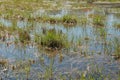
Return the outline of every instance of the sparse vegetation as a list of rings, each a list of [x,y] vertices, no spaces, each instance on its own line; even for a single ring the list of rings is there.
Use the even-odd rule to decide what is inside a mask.
[[[120,39],[115,37],[113,42],[114,46],[114,50],[115,49],[113,54],[111,55],[114,56],[115,59],[117,59],[115,60],[120,59]]]
[[[20,29],[18,33],[19,37],[19,41],[22,43],[26,43],[30,42],[30,34],[25,30]]]
[[[115,4],[120,3],[115,0],[108,0],[104,1],[98,0],[99,1],[91,0],[81,0],[83,1],[77,0],[0,0],[0,80],[14,79],[27,80],[72,80],[119,80],[120,73],[119,68],[120,64],[118,64],[120,60],[120,32],[119,27],[120,29],[119,19],[119,8],[105,8],[99,7],[92,2],[103,3],[109,3],[115,2]],[[111,7],[116,7],[112,5],[111,5]],[[116,13],[110,13],[114,11]],[[102,6],[105,7],[105,5]]]

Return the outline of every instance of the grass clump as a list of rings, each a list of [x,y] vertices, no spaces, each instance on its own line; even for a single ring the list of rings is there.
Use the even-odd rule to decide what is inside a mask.
[[[120,29],[120,24],[118,23],[117,22],[114,26],[119,29]]]
[[[113,42],[114,46],[114,55],[113,53],[112,57],[113,55],[116,60],[119,59],[120,59],[120,38],[117,38],[115,37]]]
[[[77,18],[74,16],[68,15],[64,15],[66,16],[63,16],[62,20],[63,24],[70,26],[73,26],[77,24]]]
[[[58,23],[57,22],[57,20],[53,18],[49,18],[49,22],[52,24]]]
[[[87,3],[93,3],[95,1],[93,0],[87,0]]]
[[[117,28],[120,28],[120,24],[117,24]]]
[[[55,49],[59,50],[63,48],[64,48],[68,47],[68,43],[67,38],[64,34],[58,33],[53,29],[51,30],[49,30],[45,33],[47,34],[42,35],[41,37],[37,35],[35,37],[35,41],[36,43],[42,45],[40,46],[44,47],[49,50],[57,50]]]
[[[6,25],[5,27],[4,25],[0,23],[0,32],[3,31],[7,30],[6,29]]]
[[[0,64],[1,66],[5,66],[8,62],[7,60],[1,59],[0,60]]]
[[[30,38],[31,40],[29,33],[25,30],[21,30],[21,28],[18,32],[19,37],[19,41],[22,43],[26,43],[30,42]]]
[[[93,23],[95,26],[99,26],[103,27],[104,25],[104,20],[105,20],[104,16],[98,15],[94,15],[93,18]]]
[[[55,24],[56,23],[60,23],[61,22],[61,18],[57,17],[49,17],[48,21],[50,22],[48,23]]]
[[[48,31],[46,35],[44,36],[42,36],[41,41],[41,45],[44,46],[45,46],[52,49],[60,49],[67,46],[66,45],[65,41],[66,43],[65,39],[66,37],[65,36],[55,32],[56,31]]]
[[[87,18],[84,16],[83,15],[80,19],[79,23],[82,25],[88,24],[87,23]]]

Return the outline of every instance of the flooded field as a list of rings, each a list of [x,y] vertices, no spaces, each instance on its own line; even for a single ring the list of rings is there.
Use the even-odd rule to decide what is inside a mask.
[[[91,5],[86,8],[75,8],[80,5],[73,6],[78,3],[67,2],[66,5],[59,9],[50,9],[52,10],[44,9],[39,9],[30,14],[31,16],[27,17],[17,16],[17,19],[12,17],[7,17],[2,15],[0,19],[0,80],[119,80],[120,78],[120,12],[120,8],[103,8]]]

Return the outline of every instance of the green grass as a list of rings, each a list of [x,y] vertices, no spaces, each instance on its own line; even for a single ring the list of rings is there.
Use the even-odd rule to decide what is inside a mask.
[[[68,47],[68,41],[66,36],[64,35],[66,34],[57,33],[53,28],[52,30],[48,30],[45,34],[40,36],[38,35],[35,36],[35,41],[36,43],[41,45],[42,47],[46,47],[48,49],[52,49],[53,50],[57,49],[60,50],[60,49]]]
[[[22,43],[26,43],[25,44],[30,42],[31,38],[30,39],[30,34],[25,30],[20,29],[18,32],[19,37],[19,41]]]
[[[4,6],[4,7],[1,11],[0,15],[5,15],[4,18],[9,19],[13,19],[24,20],[26,19],[31,22],[38,21],[48,22],[54,24],[59,22],[64,24],[68,26],[73,26],[77,24],[78,23],[83,24],[87,24],[87,20],[86,17],[81,17],[79,21],[76,16],[70,15],[66,15],[61,18],[51,17],[47,16],[47,15],[35,18],[32,17],[31,14],[32,13],[37,10],[42,6],[43,7],[47,9],[49,6],[50,8],[50,4],[47,4],[47,6],[43,5],[42,2],[43,0],[10,0],[7,2],[0,2],[0,4]],[[39,46],[48,50],[60,50],[64,48],[68,48],[69,46],[69,42],[66,35],[60,32],[56,32],[53,28],[52,30],[46,30],[45,33],[41,34],[35,34],[34,36],[34,40],[37,46]],[[31,42],[30,31],[35,28],[34,27],[33,25],[29,27],[22,28],[18,28],[17,26],[17,22],[15,21],[12,26],[9,27],[5,27],[5,26],[1,24],[0,27],[0,32],[2,32],[3,34],[0,33],[0,38],[1,38],[7,34],[4,32],[12,33],[13,36],[13,34],[18,37],[16,37],[14,42],[19,43],[19,42],[25,44]],[[89,74],[85,75],[84,73],[81,74],[79,80],[101,80],[104,78],[103,74],[99,71],[94,71]],[[52,59],[50,64],[46,67],[44,66],[42,67],[45,67],[45,73],[43,73],[43,77],[44,76],[46,80],[51,78],[54,77],[54,73],[53,68],[54,59]],[[114,42],[113,40],[114,48],[114,57],[115,59],[119,59],[120,57],[120,40],[119,38],[115,38]],[[93,18],[93,24],[97,26],[104,26],[104,17],[99,15],[95,15]],[[22,68],[26,73],[28,79],[30,76],[31,66],[29,63],[27,66],[25,62],[24,67],[20,66],[16,68]],[[98,32],[96,33],[100,34],[98,35],[106,39],[107,35],[106,30],[103,28],[99,28]],[[7,64],[7,61],[1,60],[0,63],[0,65],[4,65]],[[89,41],[89,37],[85,37],[85,41]],[[81,41],[80,39],[77,43],[80,45],[81,45]],[[60,61],[62,61],[63,56],[60,56]],[[70,79],[73,80],[74,80],[71,76],[72,76],[71,74]],[[120,26],[118,23],[117,27],[120,28]],[[71,41],[72,42],[71,45],[73,45],[74,41],[73,42]],[[42,61],[44,62],[44,60],[42,57]],[[75,51],[77,50],[75,46]],[[53,53],[49,54],[52,55],[52,54]]]
[[[99,26],[103,27],[104,25],[104,23],[105,17],[100,15],[94,15],[93,18],[93,23],[95,26]]]
[[[70,25],[70,26],[78,24],[77,23],[77,17],[72,15],[67,15],[63,16],[62,20],[63,24]]]
[[[85,16],[81,16],[83,17],[80,17],[79,22],[81,25],[86,25],[88,20],[87,19]]]
[[[41,39],[41,45],[44,46],[51,47],[49,48],[56,49],[54,48],[60,49],[64,47],[66,47],[65,42],[65,36],[54,32],[47,32],[46,36],[43,36]]]
[[[115,37],[113,42],[114,46],[114,54],[113,55],[116,60],[119,59],[120,59],[120,38]]]

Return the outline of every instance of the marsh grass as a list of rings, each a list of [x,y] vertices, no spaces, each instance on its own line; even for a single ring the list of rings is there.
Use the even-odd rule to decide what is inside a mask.
[[[93,18],[93,23],[95,26],[104,27],[105,23],[104,25],[105,17],[106,16],[98,15],[94,15]]]
[[[80,17],[79,22],[81,25],[86,25],[88,20],[87,19],[85,16],[81,16],[83,17]]]
[[[47,34],[41,35],[36,35],[35,38],[35,42],[43,47],[44,47],[48,50],[57,50],[55,49],[59,50],[63,48],[69,47],[68,46],[67,37],[64,35],[66,34],[58,33],[53,29],[51,30],[49,30],[45,33]]]
[[[1,8],[1,11],[0,16],[1,14],[4,18],[12,20],[14,19],[15,21],[12,26],[8,27],[5,27],[5,26],[1,24],[0,27],[0,38],[2,38],[4,40],[6,36],[6,34],[11,33],[18,37],[15,37],[15,38],[14,42],[17,43],[23,44],[25,45],[32,41],[31,40],[30,31],[35,29],[33,25],[29,27],[22,28],[18,28],[16,19],[17,20],[23,21],[26,20],[31,23],[34,22],[48,22],[52,24],[61,23],[68,27],[74,26],[78,23],[87,25],[87,18],[85,17],[81,17],[79,21],[78,19],[79,18],[73,15],[68,15],[68,14],[60,18],[55,17],[51,17],[47,15],[44,15],[40,17],[39,16],[35,18],[30,15],[41,7],[41,6],[47,9],[48,8],[51,6],[51,3],[46,4],[42,4],[43,2],[43,0],[12,0],[10,1],[6,1],[2,3],[0,1],[1,6],[5,6]],[[50,63],[49,65],[45,65],[43,56],[40,60],[40,63],[45,70],[45,71],[43,74],[45,80],[52,80],[54,76],[54,68],[53,66],[54,62],[54,58],[52,57],[56,56],[57,52],[58,54],[60,49],[61,50],[65,48],[68,48],[70,45],[74,47],[73,48],[75,52],[78,52],[78,49],[76,49],[76,46],[81,46],[81,40],[80,38],[77,42],[73,40],[69,46],[69,40],[68,42],[67,36],[60,31],[60,32],[55,31],[55,29],[50,29],[52,30],[43,30],[43,33],[37,34],[37,32],[34,36],[34,42],[39,48],[43,48],[49,52],[51,51],[53,53],[46,53],[51,59],[50,58]],[[104,22],[105,19],[104,16],[98,15],[91,15],[89,16],[93,18],[93,23],[95,26],[99,26],[103,28],[101,28],[97,31],[95,32],[99,34],[96,36],[99,36],[105,40],[106,40],[107,34],[107,33],[103,26],[105,25]],[[80,76],[80,79],[77,80],[102,80],[104,77],[101,72],[102,71],[96,70],[98,71],[93,71],[89,74],[82,73]],[[24,71],[26,74],[27,80],[30,76],[31,70],[31,63],[27,62],[24,63],[24,60],[21,65],[19,62],[16,68],[18,69],[21,68],[22,70],[23,71],[19,70],[23,73]],[[115,38],[113,42],[114,48],[114,53],[113,55],[115,59],[119,59],[120,57],[120,39],[116,38]],[[86,43],[86,47],[90,42],[87,41],[90,41],[89,37],[85,37],[84,40],[84,42]],[[4,60],[0,60],[0,65],[6,65],[8,61]],[[63,59],[63,55],[59,54],[60,61],[61,63]],[[88,55],[86,54],[90,51],[86,49],[85,48],[85,53],[83,50],[84,55]],[[74,77],[73,79],[71,74],[71,76],[67,75],[71,78],[68,79],[74,80]],[[21,47],[25,49],[27,48],[22,46],[18,48],[22,48]],[[117,28],[120,28],[118,23]],[[15,69],[15,67],[11,67],[13,68],[14,71]],[[78,6],[79,8],[79,5],[76,5],[76,7]],[[26,55],[21,55],[24,56]],[[46,52],[45,50],[44,52]],[[72,57],[74,57],[73,55]],[[21,75],[20,77],[22,77]],[[65,78],[64,80],[66,80]]]
[[[27,80],[31,77],[30,76],[31,67],[34,63],[35,65],[35,60],[29,59],[30,60],[25,61],[27,60],[24,61],[20,60],[21,61],[16,61],[16,64],[11,65],[10,67],[13,72],[20,72],[17,74],[15,74],[16,79],[18,79],[18,77],[20,77]]]
[[[4,25],[0,24],[0,31],[4,31],[6,28]]]
[[[68,15],[65,15],[61,17],[54,17],[56,16],[52,17],[47,15],[43,15],[35,17],[35,18],[31,17],[27,20],[29,21],[33,21],[42,22],[46,22],[52,24],[62,23],[63,24],[67,26],[73,26],[77,24],[78,20],[77,16],[73,15],[72,15],[66,14]]]
[[[29,33],[25,30],[20,29],[18,32],[19,37],[19,41],[24,44],[26,44],[30,42],[31,38]]]
[[[101,27],[103,28],[99,28],[98,31],[101,38],[105,40],[107,36],[107,32],[105,27]]]
[[[120,24],[118,23],[116,23],[114,24],[115,28],[120,29]]]
[[[5,66],[8,62],[7,60],[1,59],[0,60],[0,64],[1,66]]]
[[[69,74],[69,72],[65,74],[60,74],[62,75],[57,77],[61,77],[58,79],[67,80],[65,79],[74,80],[106,80],[107,78],[110,79],[108,74],[107,76],[103,75],[102,71],[104,70],[101,68],[95,67],[98,65],[95,64],[91,66],[90,67],[89,65],[90,69],[89,71],[88,69],[83,71],[82,70],[78,70],[74,72],[77,73],[73,76],[71,71]],[[74,74],[74,73],[73,72],[73,74]]]
[[[63,48],[68,48],[69,44],[68,39],[67,41],[67,36],[64,34],[60,32],[55,31],[54,29],[49,29],[51,30],[45,30],[47,31],[43,34],[35,34],[34,40],[36,44],[39,48],[44,48],[44,49],[49,51],[60,50]]]
[[[77,24],[77,17],[72,15],[65,15],[64,17],[63,15],[62,21],[64,25],[73,26]]]
[[[40,16],[38,20],[42,22],[47,22],[51,24],[61,23],[61,18],[57,17],[53,17],[45,15],[42,15],[41,18]]]
[[[61,18],[54,17],[50,17],[49,20],[49,22],[53,24],[57,23],[61,23]]]
[[[115,60],[120,59],[120,38],[115,37],[113,42],[114,46],[114,54],[111,55],[115,57],[113,58],[117,59]]]
[[[0,38],[3,42],[6,41],[7,28],[6,26],[2,25],[0,25]]]
[[[120,28],[120,24],[115,25],[118,27],[116,28]]]
[[[88,3],[90,4],[94,2],[94,0],[87,0],[87,4]]]

